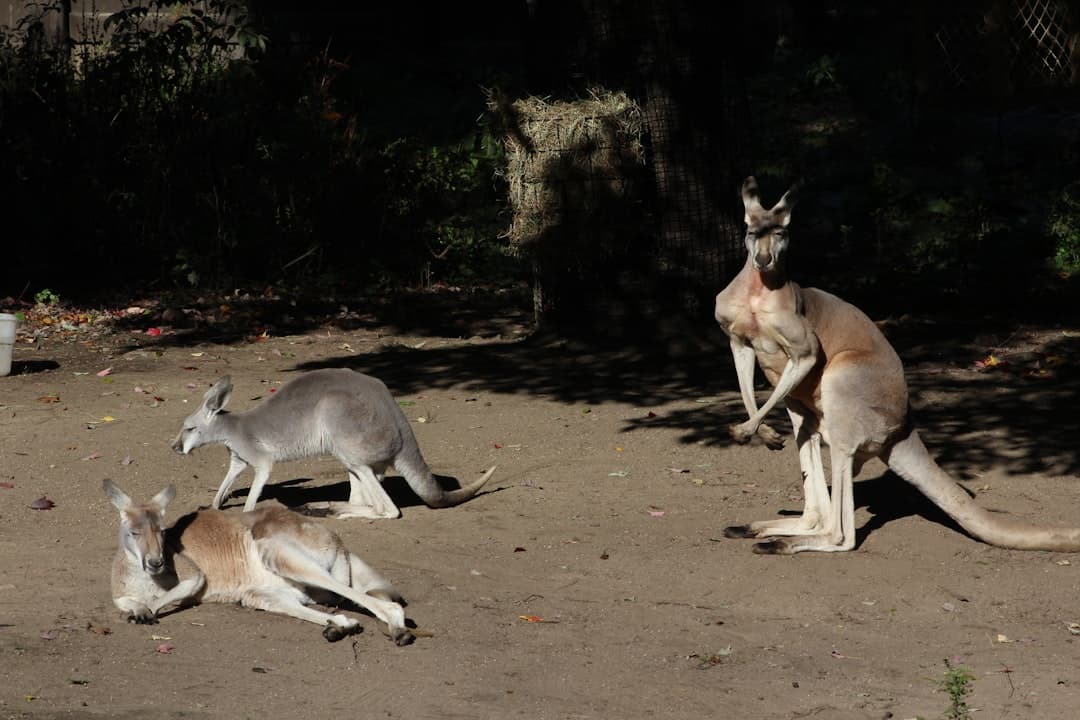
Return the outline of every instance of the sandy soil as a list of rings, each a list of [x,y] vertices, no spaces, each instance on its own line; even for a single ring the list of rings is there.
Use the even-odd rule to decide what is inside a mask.
[[[523,338],[520,316],[478,334],[365,324],[314,326],[258,340],[138,332],[47,334],[16,347],[16,372],[0,385],[0,718],[336,717],[469,718],[931,718],[943,715],[949,700],[938,688],[946,657],[970,669],[977,718],[1061,718],[1074,716],[1080,700],[1080,648],[1068,625],[1079,621],[1080,557],[998,550],[969,539],[880,464],[866,467],[856,488],[860,545],[850,554],[774,557],[753,555],[750,542],[721,539],[723,526],[801,509],[796,451],[731,445],[722,429],[740,415],[735,377],[718,337],[652,352]],[[404,515],[396,521],[328,520],[344,540],[405,592],[410,619],[425,633],[412,647],[396,648],[368,616],[363,634],[329,645],[315,625],[231,606],[206,605],[169,615],[153,628],[123,623],[111,604],[108,575],[118,518],[100,490],[106,476],[137,497],[148,497],[171,482],[179,488],[171,518],[208,502],[225,472],[227,451],[217,446],[181,458],[167,444],[207,387],[225,372],[235,379],[234,410],[244,409],[305,368],[345,365],[382,377],[401,400],[435,472],[468,480],[498,462],[490,491],[459,507],[434,511],[418,503],[397,477],[387,482]],[[891,328],[908,365],[918,423],[942,463],[986,506],[1049,523],[1079,526],[1076,394],[1077,335],[1060,328],[1010,328],[986,331],[908,321]],[[266,494],[290,504],[347,495],[343,470],[334,460],[279,464]],[[1013,363],[979,374],[970,365],[993,349]],[[230,506],[237,512],[251,475],[244,475]],[[29,507],[43,495],[56,504],[46,511]]]

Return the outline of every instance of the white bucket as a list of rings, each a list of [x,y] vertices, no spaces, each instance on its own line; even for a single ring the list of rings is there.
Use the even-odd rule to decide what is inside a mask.
[[[0,377],[8,375],[11,371],[13,348],[15,341],[16,322],[17,320],[16,316],[12,314],[0,313]]]

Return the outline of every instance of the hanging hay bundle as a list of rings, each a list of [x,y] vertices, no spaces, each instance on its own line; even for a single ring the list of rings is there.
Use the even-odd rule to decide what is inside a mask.
[[[541,251],[546,255],[575,255],[579,261],[611,250],[611,242],[624,242],[640,229],[640,217],[626,209],[632,203],[632,186],[643,162],[641,110],[625,93],[593,88],[587,98],[573,101],[553,101],[535,96],[509,102],[493,94],[489,99],[489,107],[504,124],[509,198],[513,214],[511,224],[506,234],[515,250]]]

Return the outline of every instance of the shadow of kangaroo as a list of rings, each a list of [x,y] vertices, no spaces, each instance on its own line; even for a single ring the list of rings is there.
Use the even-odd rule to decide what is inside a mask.
[[[275,503],[242,513],[203,509],[181,517],[169,529],[163,525],[166,507],[175,495],[175,487],[168,486],[147,503],[138,504],[107,478],[102,487],[120,515],[119,546],[112,566],[112,592],[114,603],[132,623],[153,624],[164,608],[209,602],[238,603],[245,607],[279,613],[324,626],[323,637],[332,642],[361,630],[358,620],[343,614],[331,614],[309,606],[318,599],[333,602],[343,598],[370,612],[388,626],[389,635],[397,645],[409,645],[415,638],[406,628],[401,596],[388,581],[346,548],[338,536],[324,526]]]
[[[752,176],[743,183],[742,194],[745,211],[747,260],[742,270],[715,299],[715,318],[729,337],[742,398],[749,419],[728,429],[736,442],[748,442],[756,433],[773,449],[783,445],[783,437],[763,423],[765,416],[783,401],[793,425],[804,482],[804,511],[799,517],[764,520],[725,529],[727,537],[776,538],[754,546],[755,553],[790,554],[805,551],[850,551],[855,545],[853,478],[867,459],[877,457],[936,504],[973,537],[995,546],[1029,550],[1080,551],[1080,528],[1057,529],[1038,526],[983,509],[933,460],[910,421],[907,385],[899,356],[875,324],[858,308],[823,290],[804,288],[789,280],[784,262],[794,194],[790,189],[770,210],[759,204],[757,183]],[[760,409],[752,388],[755,360],[774,389]],[[822,442],[829,446],[832,487],[826,483],[821,453]]]
[[[237,478],[249,465],[254,469],[254,478],[243,509],[253,511],[275,462],[332,454],[347,467],[350,486],[350,500],[309,503],[305,510],[339,518],[397,518],[401,512],[381,485],[387,469],[392,466],[401,473],[413,492],[431,508],[454,506],[475,496],[495,471],[494,465],[474,482],[456,489],[445,490],[430,470],[421,453],[411,425],[382,381],[349,369],[324,369],[305,373],[282,386],[276,393],[246,412],[230,413],[224,410],[233,392],[230,376],[224,376],[205,393],[202,406],[186,418],[171,447],[182,455],[208,444],[224,444],[230,452],[230,466],[212,502],[213,509],[221,508]]]

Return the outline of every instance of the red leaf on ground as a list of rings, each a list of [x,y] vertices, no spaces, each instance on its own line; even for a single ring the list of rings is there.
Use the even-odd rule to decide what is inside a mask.
[[[146,335],[153,337],[159,337],[161,334],[161,330],[156,327],[151,327],[146,330]]]
[[[162,654],[171,654],[175,647],[172,643],[165,642],[155,647],[155,652]]]
[[[0,488],[7,489],[13,489],[14,487],[13,483],[7,482],[0,482]]]

